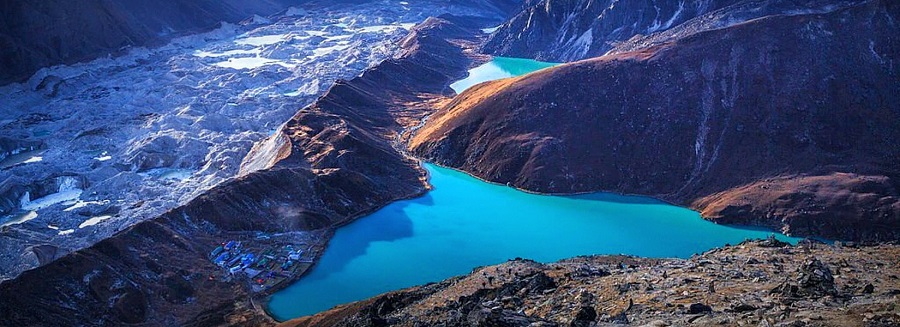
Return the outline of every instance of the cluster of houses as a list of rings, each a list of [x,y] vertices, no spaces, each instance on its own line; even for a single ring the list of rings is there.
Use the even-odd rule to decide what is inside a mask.
[[[228,274],[234,277],[245,277],[261,286],[272,283],[272,279],[290,278],[294,272],[294,268],[303,256],[303,251],[295,248],[291,245],[287,245],[268,249],[258,254],[245,249],[241,241],[232,240],[222,244],[209,253],[209,258],[213,263],[227,270]]]

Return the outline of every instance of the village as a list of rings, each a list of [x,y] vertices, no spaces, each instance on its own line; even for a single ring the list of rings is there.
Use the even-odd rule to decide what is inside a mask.
[[[273,243],[269,241],[270,237],[260,232],[255,238],[247,240],[231,239],[223,242],[209,253],[209,260],[221,269],[219,274],[209,275],[210,280],[218,278],[236,281],[245,280],[250,286],[252,292],[257,293],[272,289],[284,281],[290,281],[307,270],[313,264],[315,255],[313,248],[308,242],[301,242],[296,244],[282,243]]]

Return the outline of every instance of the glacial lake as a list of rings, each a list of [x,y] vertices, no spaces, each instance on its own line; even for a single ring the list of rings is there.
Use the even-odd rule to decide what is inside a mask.
[[[518,257],[550,262],[581,255],[604,254],[626,254],[650,257],[687,257],[728,243],[735,244],[747,239],[767,237],[774,232],[718,225],[702,219],[699,213],[650,198],[603,193],[569,196],[553,196],[530,194],[506,186],[488,183],[458,171],[425,163],[434,189],[421,197],[397,202],[338,230],[317,265],[296,283],[272,296],[267,310],[277,319],[284,320],[317,313],[341,304],[364,299],[385,292],[437,281],[471,272],[474,267],[496,264]],[[780,240],[796,243],[799,239],[776,234]]]
[[[555,66],[560,64],[537,61],[528,59],[502,57],[494,57],[491,61],[469,70],[469,76],[450,85],[451,88],[458,94],[471,87],[482,82],[524,75],[538,70]]]

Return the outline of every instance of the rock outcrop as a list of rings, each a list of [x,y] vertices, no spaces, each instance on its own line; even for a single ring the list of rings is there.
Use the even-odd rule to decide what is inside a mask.
[[[900,146],[895,140],[900,139],[900,79],[896,64],[900,58],[900,39],[896,22],[900,9],[897,2],[876,0],[827,13],[770,16],[726,28],[704,32],[651,48],[572,63],[521,77],[482,84],[471,88],[432,116],[412,140],[409,148],[416,155],[439,164],[462,169],[484,179],[534,191],[550,193],[605,191],[650,195],[693,208],[720,222],[769,226],[790,234],[854,240],[895,240],[900,238]]]
[[[477,268],[470,274],[435,283],[393,292],[362,301],[340,306],[316,315],[285,322],[281,326],[413,326],[431,325],[452,326],[612,326],[624,324],[639,326],[723,325],[728,326],[891,326],[900,324],[900,313],[896,304],[900,295],[899,264],[900,247],[896,245],[856,248],[844,248],[812,243],[776,248],[764,246],[758,240],[712,250],[688,259],[648,259],[618,256],[579,257],[550,264],[541,264],[526,260],[515,260],[494,266]],[[781,293],[787,284],[788,293]]]

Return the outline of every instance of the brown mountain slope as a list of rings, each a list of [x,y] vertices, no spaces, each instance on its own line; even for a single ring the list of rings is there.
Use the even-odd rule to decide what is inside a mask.
[[[414,154],[443,165],[460,168],[485,179],[535,191],[555,193],[606,191],[652,195],[697,209],[706,217],[739,224],[748,223],[778,228],[797,235],[812,235],[838,239],[890,240],[900,238],[900,56],[900,2],[875,0],[831,13],[768,17],[722,29],[702,33],[645,50],[573,63],[518,78],[482,84],[467,91],[436,113],[411,141],[410,148]]]

